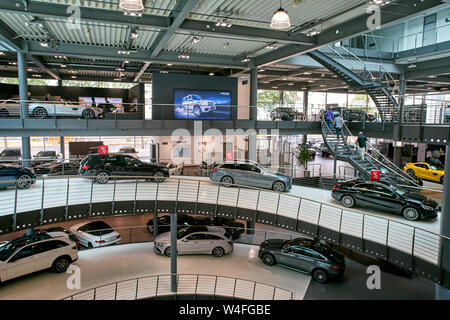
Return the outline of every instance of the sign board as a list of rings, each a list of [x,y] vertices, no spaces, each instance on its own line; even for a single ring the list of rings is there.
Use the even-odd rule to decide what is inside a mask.
[[[98,147],[98,151],[99,155],[108,155],[108,146],[106,145],[102,145]]]
[[[234,153],[232,152],[226,152],[225,159],[227,161],[233,161],[234,159]]]
[[[378,181],[380,180],[381,172],[380,170],[371,170],[371,181]]]

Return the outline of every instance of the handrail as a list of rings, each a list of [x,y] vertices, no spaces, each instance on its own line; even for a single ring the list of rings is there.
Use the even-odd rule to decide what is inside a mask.
[[[110,299],[117,300],[118,296],[125,295],[129,298],[134,296],[134,300],[142,299],[146,299],[159,296],[195,294],[193,295],[206,295],[221,296],[252,300],[256,298],[263,300],[295,300],[295,292],[291,290],[283,289],[279,287],[256,281],[226,276],[222,276],[202,274],[177,274],[177,285],[182,291],[172,292],[166,286],[172,274],[159,275],[126,279],[91,288],[63,298],[60,300],[73,300],[85,296],[89,293],[88,297],[92,296],[92,299],[82,299],[85,300],[99,300]],[[98,299],[97,293],[98,289],[111,287],[111,291],[105,290],[101,294],[108,296],[103,299]],[[249,294],[248,290],[248,286],[244,286],[241,292],[239,285],[239,281],[252,284],[253,289]],[[119,284],[132,282],[130,281],[136,281],[135,286],[126,286],[123,288],[119,288]],[[143,288],[138,285],[146,280],[154,280],[156,277],[156,284],[151,281],[147,281],[147,285]],[[230,282],[232,283],[231,287],[221,280],[235,280]],[[192,289],[192,283],[198,284],[203,279],[203,286],[195,285]],[[210,285],[207,292],[205,285]],[[212,278],[213,281],[207,281],[207,278]],[[155,285],[149,287],[148,284]],[[220,292],[217,291],[219,285]]]

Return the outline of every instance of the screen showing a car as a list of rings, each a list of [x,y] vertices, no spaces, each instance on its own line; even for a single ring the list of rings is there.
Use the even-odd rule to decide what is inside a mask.
[[[36,157],[47,157],[54,156],[56,155],[54,151],[41,151],[36,154]]]
[[[174,89],[174,115],[175,119],[190,119],[231,120],[231,92],[229,91],[201,90],[187,89]]]

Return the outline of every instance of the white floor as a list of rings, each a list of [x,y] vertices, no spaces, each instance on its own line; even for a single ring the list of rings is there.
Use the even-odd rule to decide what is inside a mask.
[[[170,274],[170,258],[155,254],[153,250],[153,243],[140,243],[106,247],[79,252],[79,259],[75,264],[81,268],[81,290],[69,290],[66,286],[67,279],[70,275],[66,273],[56,274],[49,271],[43,271],[4,283],[0,287],[0,299],[4,300],[17,299],[25,300],[30,299],[47,300],[60,299],[91,288],[117,281],[146,276]],[[178,256],[178,274],[199,274],[235,277],[247,280],[256,281],[290,290],[295,292],[295,298],[299,300],[303,298],[311,280],[311,276],[278,266],[271,267],[264,265],[257,255],[259,246],[240,245],[235,243],[234,252],[221,258],[204,255],[192,255]]]
[[[17,212],[24,212],[28,210],[35,210],[41,208],[42,196],[42,180],[38,180],[36,184],[32,185],[29,190],[18,190]],[[44,206],[48,206],[52,207],[65,205],[66,201],[67,179],[50,179],[45,181],[45,194],[51,196],[44,198]],[[364,208],[353,208],[352,210],[377,216],[389,219],[439,234],[440,226],[440,216],[433,220],[409,222],[401,216],[390,214]],[[324,203],[342,207],[338,202],[331,198],[330,191],[308,187],[294,186],[289,193],[304,198]],[[88,203],[90,199],[91,184],[89,180],[80,178],[70,179],[70,204],[83,203]],[[14,188],[9,188],[0,192],[0,215],[10,214],[14,212]],[[113,183],[103,185],[94,184],[95,192],[95,197],[94,201],[99,197],[104,201],[112,201],[113,189]],[[135,184],[121,181],[116,189],[116,198],[127,198],[127,194],[134,192]],[[210,181],[208,177],[187,177],[181,176],[180,179],[187,179],[200,180],[206,182]],[[425,183],[428,188],[428,184],[438,189],[440,185]]]

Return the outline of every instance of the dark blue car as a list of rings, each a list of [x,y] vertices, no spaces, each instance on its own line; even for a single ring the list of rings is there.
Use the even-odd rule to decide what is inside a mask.
[[[36,176],[33,171],[27,168],[19,166],[0,164],[0,188],[5,188],[9,186],[12,186],[16,185],[18,189],[25,189],[30,188],[31,184],[35,183]]]

